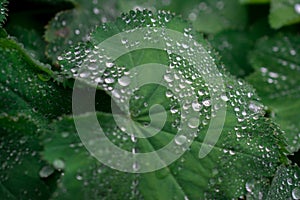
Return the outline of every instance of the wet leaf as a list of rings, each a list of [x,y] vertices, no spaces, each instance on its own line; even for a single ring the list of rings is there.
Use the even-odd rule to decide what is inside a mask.
[[[220,54],[221,60],[225,65],[230,73],[239,77],[243,77],[251,73],[253,69],[248,62],[248,53],[253,47],[253,41],[251,37],[247,33],[240,31],[223,31],[213,36],[213,37],[210,41],[212,45]]]
[[[254,4],[261,3],[268,3],[271,1],[269,0],[239,0],[240,3]]]
[[[39,152],[42,148],[39,143],[38,136],[38,131],[43,125],[40,120],[38,121],[34,119],[34,117],[27,113],[19,113],[15,115],[6,115],[1,112],[0,119],[0,151],[1,155],[0,159],[1,163],[0,172],[0,195],[2,199],[47,199],[53,191],[56,186],[50,181],[54,171],[43,178],[39,175],[43,172],[43,167],[47,166],[47,163],[41,159]],[[46,182],[46,177],[49,180]]]
[[[33,59],[29,53],[17,43],[13,40],[8,38],[0,38],[0,64],[1,68],[0,85],[0,134],[0,144],[1,162],[0,173],[1,179],[0,196],[5,199],[29,199],[48,198],[56,186],[55,182],[55,172],[46,162],[41,159],[39,152],[43,149],[39,142],[39,132],[47,127],[46,123],[63,114],[70,113],[70,91],[64,90],[55,83],[50,80],[52,72],[49,67]]]
[[[269,20],[271,27],[277,29],[282,27],[288,25],[300,22],[300,1],[298,0],[292,0],[288,1],[284,0],[271,0],[271,7],[270,11]]]
[[[19,26],[12,26],[14,27],[7,28],[9,35],[16,37],[19,43],[23,44],[27,52],[28,53],[35,59],[43,62],[47,62],[47,60],[45,54],[46,43],[45,42],[41,35],[34,29],[29,29]]]
[[[279,164],[287,162],[281,130],[268,119],[264,118],[264,107],[260,102],[252,87],[243,81],[233,77],[221,68],[219,72],[213,71],[216,59],[207,42],[200,36],[193,32],[183,20],[167,12],[161,11],[156,14],[146,11],[132,11],[128,14],[124,14],[113,23],[109,23],[97,28],[91,36],[91,41],[71,49],[59,58],[62,69],[61,75],[70,78],[77,78],[79,82],[104,90],[116,101],[120,112],[112,114],[97,113],[98,120],[104,130],[105,135],[116,145],[130,152],[150,152],[163,148],[169,143],[174,144],[174,152],[186,151],[183,155],[173,163],[157,171],[143,174],[127,174],[106,168],[101,175],[90,175],[101,166],[88,152],[83,144],[93,144],[95,148],[103,146],[101,138],[91,137],[82,142],[78,136],[71,117],[66,117],[52,124],[52,129],[45,133],[45,139],[50,138],[49,142],[45,141],[44,158],[53,163],[57,158],[67,163],[62,176],[59,188],[55,195],[57,199],[65,198],[70,199],[74,198],[73,194],[67,191],[82,191],[75,194],[93,199],[109,197],[110,194],[116,194],[117,198],[123,197],[132,194],[133,198],[158,199],[186,198],[193,199],[214,198],[225,199],[237,198],[247,193],[246,185],[247,181],[263,182],[274,174]],[[98,46],[102,42],[122,31],[129,33],[139,31],[141,27],[155,27],[154,33],[141,31],[137,38],[116,37],[111,42],[115,42],[122,51],[130,50],[141,45],[134,40],[141,36],[146,40],[153,42],[153,48],[131,51],[113,60],[106,50]],[[197,49],[185,44],[192,38],[199,42],[208,53],[204,56],[205,63],[200,62],[193,65],[191,61],[192,57],[201,55],[192,53],[184,57],[186,49]],[[211,86],[215,93],[219,88],[206,83],[208,74],[216,78],[220,76],[224,82],[224,92],[217,97],[225,104],[213,105],[213,94],[209,92]],[[96,134],[98,130],[93,125],[93,115],[80,110],[73,119],[83,121],[84,126],[81,130],[87,135],[91,133]],[[158,27],[166,28],[179,31],[184,36],[184,40],[177,40],[175,44],[159,50],[156,45],[164,41],[171,41],[170,36],[159,32]],[[214,133],[218,132],[222,119],[217,113],[226,104],[226,114],[223,128],[219,140],[214,144],[212,140],[217,136],[209,136],[211,140],[207,140],[206,134],[209,129]],[[158,78],[160,84],[153,83],[131,88],[130,83],[149,78]],[[122,180],[128,180],[116,187],[106,180],[109,176],[118,177]],[[108,155],[111,162],[116,162],[119,167],[126,163],[111,151]],[[165,65],[167,70],[165,74],[161,74],[159,69],[152,63],[159,63]],[[145,163],[132,163],[131,170],[138,172]],[[143,135],[152,134],[155,128],[159,128],[155,135],[148,138],[138,138],[135,134]],[[181,135],[177,135],[181,123],[186,123],[185,132]],[[202,75],[195,66],[205,65],[206,67]],[[88,187],[89,184],[96,185],[103,185],[104,189]],[[80,93],[80,97],[91,99],[95,97]],[[135,73],[133,69],[144,65],[144,69]],[[204,157],[201,147],[211,152]],[[213,120],[217,125],[212,127],[208,126]],[[159,41],[155,35],[155,31],[161,37]],[[146,75],[139,79],[139,72]],[[192,118],[194,112],[200,115]],[[118,49],[113,46],[109,46],[113,50]],[[80,182],[74,182],[77,176]],[[83,105],[88,109],[88,102]],[[161,127],[160,120],[165,122]],[[127,106],[126,101],[129,101],[129,109]],[[129,130],[135,130],[133,135]],[[127,123],[129,119],[134,123]],[[134,183],[134,187],[127,182]],[[105,195],[105,191],[112,192]],[[130,98],[125,95],[130,93]],[[269,182],[266,187],[270,186]]]
[[[294,199],[292,200],[300,199],[300,170],[298,166],[280,166],[277,171],[275,177],[273,178],[271,187],[268,193],[267,200],[278,199]]]
[[[288,148],[290,152],[296,152],[300,147],[300,140],[299,136],[300,128],[299,117],[300,101],[299,103],[300,91],[299,85],[300,85],[299,73],[300,69],[300,61],[298,55],[300,51],[299,46],[299,36],[290,34],[279,34],[270,38],[266,37],[262,38],[256,45],[255,50],[250,55],[250,61],[257,72],[249,76],[248,80],[256,89],[263,102],[268,106],[269,112],[269,116],[282,127],[285,132],[285,136],[288,144]]]
[[[115,10],[114,9],[115,5],[114,1],[95,0],[91,1],[77,0],[70,1],[74,4],[74,9],[63,11],[57,14],[49,23],[46,30],[45,38],[48,43],[46,54],[55,62],[57,61],[57,56],[61,54],[65,50],[72,45],[77,45],[78,41],[79,42],[87,41],[89,37],[90,32],[95,28],[95,26],[114,18],[115,14]]]
[[[38,113],[49,119],[62,115],[64,113],[70,113],[71,107],[71,95],[70,91],[64,89],[53,82],[50,75],[53,73],[48,65],[45,65],[33,59],[21,46],[11,39],[0,38],[0,64],[1,68],[0,85],[1,89],[0,94],[0,103],[1,113],[11,113],[16,114],[25,111],[33,114]]]
[[[118,1],[121,12],[128,12],[133,9],[148,9],[154,12],[158,10],[169,10],[178,14],[182,14],[183,17],[191,22],[196,30],[207,33],[216,33],[223,30],[228,29],[240,29],[244,28],[246,24],[247,18],[246,8],[237,1],[227,0],[205,0],[200,2],[196,0],[188,1],[175,0],[169,1],[163,1],[151,0],[151,1],[133,0],[127,1],[121,0]]]
[[[0,3],[0,28],[1,28],[6,18],[7,13],[7,9],[6,7],[8,3],[8,1],[6,0],[1,0]]]

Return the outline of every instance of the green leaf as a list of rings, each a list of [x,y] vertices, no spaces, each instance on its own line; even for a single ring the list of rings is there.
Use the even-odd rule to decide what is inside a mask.
[[[273,178],[271,187],[268,193],[267,200],[280,199],[300,199],[300,168],[297,166],[280,166],[277,171],[275,177]]]
[[[103,1],[105,0],[94,1],[74,0],[70,1],[74,4],[75,8],[71,10],[67,10],[59,13],[50,21],[47,27],[45,34],[45,40],[49,43],[47,47],[46,54],[50,58],[55,62],[57,61],[57,56],[61,54],[65,50],[72,45],[77,45],[78,42],[87,41],[90,33],[95,27],[101,23],[114,18],[115,13],[114,8],[114,1]]]
[[[69,114],[71,109],[71,91],[65,90],[50,80],[52,72],[49,67],[33,59],[29,53],[13,40],[8,38],[0,38],[0,64],[1,68],[0,85],[0,134],[0,145],[1,161],[0,174],[1,178],[0,187],[0,196],[5,199],[31,199],[48,198],[56,186],[55,182],[56,176],[53,168],[40,158],[39,152],[43,149],[39,142],[39,133],[46,128],[46,123],[52,119],[64,114]],[[44,80],[47,76],[47,81]]]
[[[299,135],[300,129],[300,125],[299,121],[300,115],[299,111],[300,107],[299,96],[300,98],[300,87],[299,89],[300,81],[299,77],[300,65],[300,60],[298,54],[300,52],[299,45],[299,36],[290,34],[278,34],[275,36],[270,38],[266,37],[262,38],[256,45],[255,49],[250,56],[250,61],[256,72],[249,76],[248,79],[250,82],[256,89],[263,102],[267,105],[270,111],[270,117],[281,126],[285,132],[285,136],[288,144],[288,148],[290,152],[296,152],[300,147],[300,140]]]
[[[8,33],[12,36],[16,37],[19,43],[23,44],[27,52],[35,59],[43,62],[47,62],[47,60],[45,54],[46,43],[45,42],[41,35],[34,29],[29,29],[19,26],[13,26],[7,28]]]
[[[15,114],[26,111],[33,114],[38,113],[49,119],[54,118],[61,115],[70,113],[71,109],[71,92],[60,87],[50,79],[53,73],[48,65],[45,65],[33,59],[21,46],[11,39],[0,38],[0,64],[1,68],[0,85],[1,89],[0,94],[0,103],[1,113],[11,113]],[[45,82],[45,78],[49,80]]]
[[[220,54],[221,60],[225,65],[230,73],[239,77],[244,77],[252,72],[252,68],[248,61],[248,52],[252,49],[253,45],[252,39],[249,36],[249,34],[241,31],[223,31],[213,36],[213,37],[210,41],[212,45]]]
[[[270,11],[269,20],[271,27],[275,29],[282,28],[280,27],[284,26],[300,22],[300,1],[298,0],[293,0],[289,1],[283,0],[271,0],[271,7]]]
[[[264,113],[263,106],[259,101],[251,86],[239,79],[237,80],[222,69],[220,71],[226,90],[218,97],[227,104],[225,123],[220,137],[216,144],[212,145],[206,139],[206,133],[209,129],[216,133],[219,127],[209,127],[210,121],[215,120],[218,125],[222,120],[220,116],[213,114],[221,105],[212,106],[208,86],[203,75],[189,62],[189,58],[175,53],[173,49],[143,49],[129,52],[113,61],[109,59],[110,55],[106,55],[104,50],[98,46],[102,42],[122,31],[136,30],[140,27],[161,27],[179,31],[187,38],[195,38],[210,55],[206,59],[206,65],[210,75],[213,75],[214,56],[209,46],[205,40],[190,29],[186,22],[167,12],[161,11],[156,15],[148,11],[132,12],[125,14],[114,23],[105,24],[95,30],[91,36],[91,41],[71,49],[59,58],[62,69],[61,75],[70,78],[80,77],[79,82],[94,86],[97,82],[97,88],[102,89],[112,96],[118,105],[120,110],[119,114],[97,114],[98,120],[106,136],[117,146],[130,152],[149,152],[158,150],[170,143],[187,151],[177,160],[168,166],[157,171],[140,174],[133,174],[123,173],[104,167],[93,158],[85,148],[79,137],[73,121],[82,120],[84,125],[83,130],[85,134],[98,132],[93,125],[93,114],[87,113],[72,118],[66,117],[52,124],[50,131],[44,134],[45,146],[44,157],[51,163],[58,159],[65,162],[64,174],[61,178],[59,188],[55,193],[55,199],[69,199],[86,197],[90,199],[109,198],[111,194],[115,194],[117,199],[126,198],[131,194],[137,199],[143,198],[148,199],[199,199],[208,198],[231,199],[245,195],[247,190],[245,184],[249,181],[263,182],[272,177],[279,165],[287,162],[281,130],[268,119],[263,117]],[[143,73],[148,74],[144,78],[157,78],[164,82],[173,82],[167,87],[156,84],[150,84],[144,85],[135,90],[130,87],[127,91],[128,81],[134,73],[129,71],[141,65],[152,63],[143,68]],[[184,115],[186,108],[199,113],[199,117],[192,120],[189,125],[194,130],[190,130],[182,137],[176,136],[183,116],[190,117],[191,113]],[[124,130],[135,130],[135,134],[145,135],[153,132],[143,128],[150,126],[152,128],[160,127],[160,120],[165,122],[156,135],[149,138],[138,138],[134,135],[125,133]],[[174,69],[176,74],[161,77],[159,70],[152,64],[157,62],[169,66],[168,70]],[[126,38],[119,37],[110,42],[117,42],[119,48],[129,48],[138,44]],[[123,102],[126,91],[133,97],[129,99],[129,113],[126,113],[126,106]],[[85,144],[95,144],[104,145],[98,137],[91,137]],[[202,158],[199,152],[202,147],[211,147],[211,152]],[[116,124],[115,119],[127,121],[128,117],[134,121],[134,126],[124,122],[122,126]],[[183,52],[186,47],[183,41],[175,41],[179,49]],[[196,101],[187,101],[186,97],[195,93]],[[114,182],[106,181],[111,177],[115,180],[121,179],[116,188]],[[138,171],[140,163],[132,165],[132,169]],[[117,82],[125,87],[118,92]],[[164,108],[165,112],[154,106],[158,104]],[[146,35],[150,41],[156,41],[151,36]],[[190,147],[186,146],[189,140],[193,141]],[[111,152],[109,156],[113,160],[115,155]],[[79,97],[90,97],[83,93]],[[117,158],[118,165],[124,164]],[[85,65],[92,71],[85,71]],[[100,175],[95,173],[100,168]],[[104,187],[93,187],[98,184]],[[88,107],[88,102],[83,105]],[[115,49],[113,45],[109,48]],[[270,186],[269,182],[266,187]]]
[[[257,4],[264,3],[268,3],[271,1],[269,0],[239,0],[240,3],[245,4],[243,3],[248,4]]]
[[[44,140],[45,149],[43,153],[44,158],[61,170],[64,174],[59,181],[58,188],[53,197],[55,199],[72,199],[76,197],[80,199],[85,198],[93,199],[106,198],[130,198],[132,194],[134,198],[167,199],[174,197],[181,199],[185,196],[191,199],[204,198],[204,193],[208,190],[207,197],[213,195],[228,198],[237,197],[244,194],[246,190],[245,185],[247,181],[264,179],[264,177],[271,177],[275,170],[278,160],[273,160],[278,154],[274,148],[276,139],[269,134],[278,131],[275,125],[271,126],[268,121],[258,120],[257,124],[248,129],[243,129],[243,126],[247,126],[251,120],[244,123],[237,127],[237,132],[227,131],[226,126],[224,133],[216,146],[210,154],[203,159],[199,159],[197,155],[201,144],[201,139],[195,141],[190,148],[179,160],[167,167],[158,171],[139,175],[126,173],[111,169],[103,165],[89,154],[81,142],[74,125],[73,117],[66,117],[52,124],[51,129],[44,134]],[[166,133],[162,132],[158,134],[164,134],[163,140],[153,140],[146,143],[134,144],[128,135],[117,128],[111,115],[99,113],[98,119],[107,136],[112,141],[122,148],[134,147],[142,151],[150,145],[154,148],[161,143],[170,140],[176,134],[171,132]],[[86,122],[86,132],[90,131],[90,122],[93,117],[92,115],[83,115],[75,117]],[[266,147],[269,153],[264,152]],[[257,169],[254,173],[253,168]]]
[[[119,199],[121,198],[128,199],[132,196],[131,189],[134,185],[135,175],[131,176],[132,175],[113,170],[99,163],[95,158],[91,157],[89,152],[85,148],[81,142],[74,125],[74,119],[71,117],[64,117],[64,118],[53,123],[48,131],[43,135],[45,148],[43,152],[43,157],[55,168],[64,173],[58,181],[58,188],[53,194],[52,199],[100,199]],[[105,122],[105,129],[113,129],[114,127],[113,119],[108,114],[100,114],[99,119],[101,116],[101,122]],[[83,119],[90,120],[89,116],[82,116]],[[115,138],[119,141],[121,139]]]
[[[7,7],[8,1],[6,0],[0,0],[0,28],[1,28],[6,18],[7,12],[6,5]]]
[[[55,188],[55,184],[51,183],[54,177],[54,172],[46,162],[41,159],[39,152],[42,148],[39,143],[37,131],[41,128],[42,123],[36,120],[27,113],[19,113],[15,115],[0,115],[0,149],[1,155],[0,160],[1,164],[0,171],[0,195],[2,199],[47,199]]]
[[[123,1],[125,0],[119,0],[119,7],[122,12],[128,12],[133,9],[148,9],[154,12],[158,10],[169,10],[178,14],[181,14],[183,17],[191,22],[196,30],[207,33],[216,33],[226,29],[240,29],[244,28],[247,22],[247,17],[246,6],[240,5],[238,1],[226,0],[205,0],[200,2],[196,0],[186,1],[177,0],[167,1],[161,1],[153,0],[149,1],[137,0]]]

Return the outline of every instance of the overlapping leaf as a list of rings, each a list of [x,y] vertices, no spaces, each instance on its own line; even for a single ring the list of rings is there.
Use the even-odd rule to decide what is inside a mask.
[[[280,28],[283,26],[292,24],[300,22],[300,1],[298,0],[288,0],[290,1],[282,0],[271,0],[271,7],[270,11],[269,20],[271,27],[272,27],[276,29]]]
[[[0,38],[0,64],[1,68],[0,85],[0,127],[0,145],[1,161],[0,174],[1,178],[0,185],[0,196],[4,199],[17,199],[48,198],[55,187],[54,181],[55,176],[49,176],[54,173],[54,169],[41,159],[39,153],[42,148],[39,143],[39,132],[45,128],[47,122],[60,115],[70,113],[70,92],[59,87],[48,78],[51,71],[47,66],[35,60],[18,44],[10,38]]]
[[[87,41],[89,37],[90,32],[95,28],[95,26],[110,19],[114,18],[115,14],[114,6],[114,1],[95,0],[93,1],[75,0],[77,1],[71,1],[74,5],[74,9],[61,12],[56,15],[53,20],[51,20],[47,27],[45,35],[46,41],[49,43],[46,52],[49,58],[51,58],[53,61],[57,61],[57,56],[61,54],[65,50],[72,45],[76,45],[78,42]]]
[[[239,31],[225,31],[217,34],[210,41],[212,45],[220,54],[222,62],[224,63],[230,73],[239,77],[242,77],[248,74],[252,71],[252,68],[248,62],[248,52],[252,48],[253,44],[252,40],[247,33]]]
[[[43,64],[31,58],[29,54],[13,40],[5,38],[0,38],[0,59],[1,71],[0,82],[1,90],[0,94],[1,102],[0,100],[1,113],[10,113],[17,114],[18,112],[29,111],[32,113],[39,113],[50,119],[59,116],[63,113],[70,113],[71,105],[70,91],[64,89],[56,85],[51,79],[52,72],[49,66]]]
[[[282,128],[286,132],[285,136],[289,145],[289,151],[294,152],[300,148],[299,143],[300,124],[299,119],[300,115],[299,110],[300,103],[299,99],[300,95],[300,87],[299,89],[300,81],[299,77],[300,69],[300,61],[298,55],[300,51],[299,46],[299,35],[284,34],[280,34],[270,38],[266,37],[262,39],[257,43],[255,51],[251,52],[250,61],[256,70],[248,79],[256,89],[258,93],[262,98],[262,101],[267,105],[270,110],[270,117],[274,119]]]
[[[0,197],[3,199],[33,199],[48,198],[55,188],[55,184],[51,181],[55,176],[50,177],[55,171],[42,160],[39,154],[42,148],[39,143],[38,130],[42,128],[42,124],[40,120],[33,119],[35,118],[27,113],[21,113],[21,112],[14,115],[9,115],[1,113],[0,118],[0,132],[1,130],[0,139],[0,149],[1,155],[0,159],[1,163],[0,172]]]
[[[298,166],[280,166],[277,171],[275,177],[273,178],[271,187],[268,193],[268,197],[266,198],[267,200],[278,199],[300,199],[300,170]]]
[[[245,27],[247,19],[246,7],[240,5],[238,1],[226,0],[205,0],[200,2],[195,0],[189,1],[174,0],[170,1],[164,1],[150,0],[152,1],[133,0],[127,1],[123,0],[119,0],[118,3],[119,7],[122,12],[127,12],[133,9],[148,9],[154,12],[160,9],[169,10],[178,14],[180,14],[186,19],[192,22],[194,28],[199,31],[209,33],[216,33],[222,30],[229,29],[240,29]]]

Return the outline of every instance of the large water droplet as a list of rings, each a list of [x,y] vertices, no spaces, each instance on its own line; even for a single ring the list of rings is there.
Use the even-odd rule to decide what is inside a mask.
[[[54,171],[54,168],[50,166],[46,165],[48,166],[44,166],[39,172],[39,176],[42,178],[46,178],[50,176]]]
[[[300,14],[300,4],[295,4],[294,9],[297,14]]]
[[[197,128],[199,125],[199,119],[195,118],[191,118],[188,123],[188,126],[191,128]]]
[[[129,85],[130,83],[130,78],[128,76],[125,76],[121,77],[119,80],[118,78],[118,82],[121,86],[125,86],[124,87]]]
[[[175,138],[175,142],[177,145],[181,145],[185,143],[187,139],[186,136],[182,135],[177,136]]]
[[[248,182],[247,182],[245,186],[247,191],[250,193],[252,192],[255,186],[254,183],[254,181],[250,181]]]
[[[294,188],[292,191],[292,195],[293,199],[298,200],[300,199],[300,188]]]
[[[64,169],[65,165],[64,161],[60,159],[55,159],[53,162],[53,166],[57,169],[59,170]]]

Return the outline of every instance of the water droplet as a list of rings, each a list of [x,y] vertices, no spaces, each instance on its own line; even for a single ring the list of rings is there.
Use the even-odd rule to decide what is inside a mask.
[[[180,136],[176,136],[174,141],[176,141],[174,142],[178,145],[181,145],[185,143],[187,139],[186,136],[182,135],[178,135]]]
[[[76,179],[80,181],[81,180],[84,178],[79,174],[77,176],[76,174]]]
[[[212,104],[211,103],[210,99],[205,99],[207,100],[203,100],[202,103],[204,106],[208,107]]]
[[[296,52],[293,48],[292,50],[291,48],[290,53],[292,56],[296,55]]]
[[[44,166],[39,172],[39,176],[42,178],[46,178],[50,176],[54,171],[54,169],[50,166],[46,165],[48,166]]]
[[[279,50],[280,49],[276,46],[273,46],[272,48],[273,52],[278,52]]]
[[[79,35],[80,34],[80,30],[76,29],[75,32],[76,35]]]
[[[101,12],[100,11],[98,8],[94,8],[93,11],[94,14],[97,15]]]
[[[189,14],[189,17],[188,15],[189,20],[194,21],[197,19],[197,15],[193,12]]]
[[[297,14],[300,14],[300,4],[295,4],[294,9]]]
[[[188,123],[188,126],[191,128],[197,128],[199,125],[199,119],[195,118],[191,118]]]
[[[202,106],[201,104],[200,104],[196,101],[195,100],[192,104],[192,107],[195,112],[197,112],[201,110]]]
[[[69,132],[62,132],[61,134],[62,138],[67,138],[69,136]]]
[[[294,188],[292,191],[292,195],[293,199],[298,200],[300,199],[300,188]]]
[[[178,112],[178,108],[177,110],[176,106],[172,106],[170,109],[170,111],[173,115],[174,114]]]
[[[60,159],[55,159],[53,162],[53,164],[54,168],[59,170],[64,169],[65,165],[64,161]]]
[[[109,77],[110,78],[106,78],[104,79],[105,83],[110,84],[115,82],[115,80],[113,78]]]
[[[222,94],[221,97],[222,100],[226,102],[230,99],[225,95],[227,94]]]
[[[116,89],[112,91],[113,98],[114,97],[118,99],[122,97],[121,96],[118,91],[118,89],[117,91]]]
[[[293,183],[293,182],[292,178],[288,178],[287,181],[288,185],[292,185]]]
[[[114,66],[114,63],[110,62],[106,62],[106,67],[110,68]]]
[[[90,74],[90,72],[83,72],[78,75],[82,78],[87,78]]]
[[[173,80],[172,76],[169,74],[165,74],[164,76],[164,80],[167,82],[172,82]]]
[[[129,85],[130,83],[130,78],[128,76],[125,76],[121,77],[119,80],[118,78],[118,82],[121,86],[125,86],[124,87]]]
[[[134,171],[138,171],[140,168],[139,164],[136,162],[134,162],[132,167]]]
[[[254,181],[250,181],[248,182],[247,182],[245,186],[247,191],[250,193],[252,192],[255,186],[254,183]]]
[[[250,101],[249,105],[249,109],[255,113],[262,113],[263,111],[263,105],[259,103],[254,101]]]

